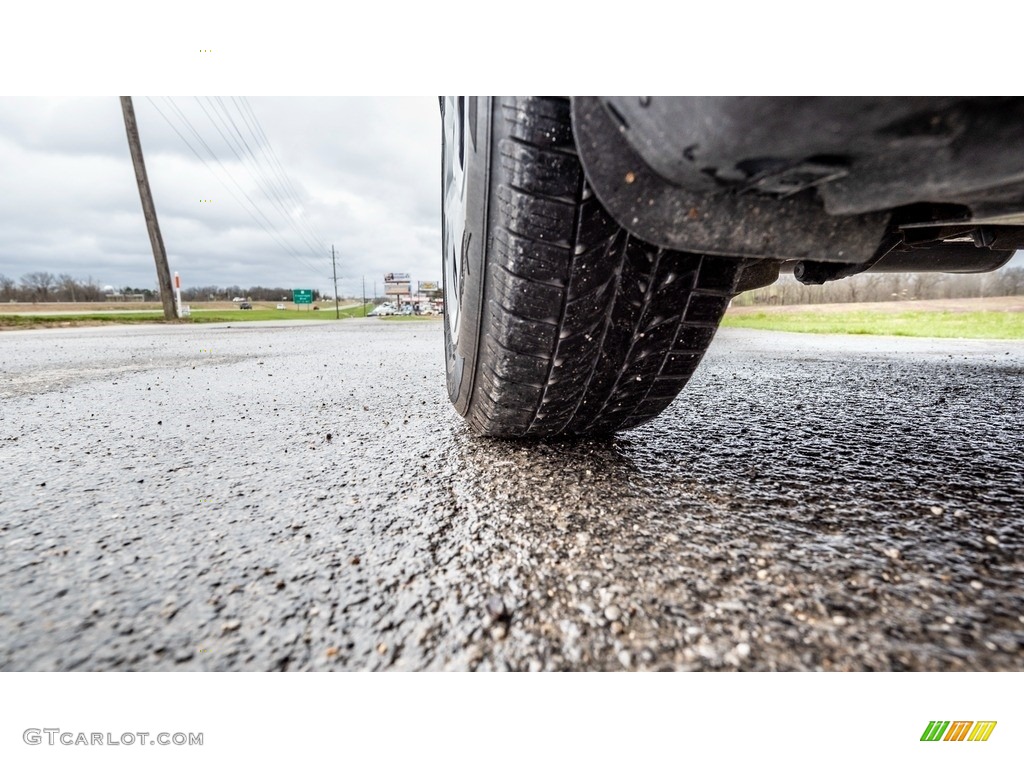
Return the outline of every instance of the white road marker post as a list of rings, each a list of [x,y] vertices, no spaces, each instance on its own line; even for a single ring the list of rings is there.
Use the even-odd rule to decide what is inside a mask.
[[[181,283],[179,273],[175,271],[174,276],[174,292],[175,298],[176,314],[179,319],[182,318],[181,293]]]

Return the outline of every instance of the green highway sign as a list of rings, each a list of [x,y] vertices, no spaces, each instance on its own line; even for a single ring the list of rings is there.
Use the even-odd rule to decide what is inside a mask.
[[[293,302],[296,304],[313,304],[313,293],[312,289],[293,289]]]

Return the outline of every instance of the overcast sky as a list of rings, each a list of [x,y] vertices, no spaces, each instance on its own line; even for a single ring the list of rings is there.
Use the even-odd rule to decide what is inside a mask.
[[[436,97],[407,98],[305,97],[226,99],[142,97],[133,97],[147,168],[171,269],[181,273],[183,285],[307,287],[330,291],[331,277],[330,245],[336,247],[340,293],[357,294],[365,274],[368,293],[385,272],[409,272],[414,280],[440,280],[440,116]],[[129,153],[119,100],[115,97],[48,99],[0,97],[0,274],[17,279],[29,271],[46,271],[93,279],[101,285],[155,287],[155,269]],[[201,156],[201,161],[164,118],[168,118]],[[275,159],[292,184],[285,190]]]

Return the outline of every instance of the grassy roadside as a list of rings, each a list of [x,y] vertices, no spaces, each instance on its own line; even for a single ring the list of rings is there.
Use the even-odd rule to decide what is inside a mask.
[[[1005,311],[1009,309],[1019,309],[1017,305],[992,308],[988,311],[963,311],[967,307],[951,310],[940,306],[901,310],[894,304],[845,309],[857,305],[824,306],[820,308],[774,307],[763,311],[749,307],[731,309],[721,325],[728,327],[808,333],[1023,340],[1024,336],[1024,311]],[[111,324],[163,323],[161,310],[148,309],[135,312],[97,311],[58,315],[35,314],[28,312],[17,314],[0,314],[0,330],[57,327],[93,326]],[[232,322],[334,320],[334,309],[326,306],[320,310],[279,310],[258,303],[253,310],[240,310],[236,308],[193,308],[191,316],[180,322],[195,324]],[[440,316],[414,316],[379,317],[382,322],[421,322],[440,321]],[[341,318],[363,317],[363,307],[356,305],[340,309]]]
[[[56,315],[24,314],[0,314],[0,329],[15,329],[57,327],[73,327],[114,324],[164,323],[161,310],[150,310],[135,312],[98,312]],[[294,309],[283,310],[256,308],[251,310],[228,309],[218,310],[193,309],[190,316],[179,322],[196,324],[209,323],[262,321],[273,320],[284,321],[335,320],[334,308],[323,308],[317,311],[309,310],[298,311]],[[340,310],[340,318],[363,317],[363,306],[350,306]],[[372,307],[368,304],[366,308],[367,313]]]
[[[860,310],[839,312],[798,311],[782,313],[774,312],[745,312],[741,314],[727,314],[722,323],[722,327],[729,327],[804,333],[907,336],[920,337],[996,339],[1024,339],[1024,312],[980,312],[912,311],[889,313]]]

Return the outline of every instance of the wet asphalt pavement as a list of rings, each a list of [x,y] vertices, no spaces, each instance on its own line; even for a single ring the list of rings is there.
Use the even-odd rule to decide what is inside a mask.
[[[685,393],[655,422],[611,440],[537,444],[473,438],[446,401],[440,322],[349,321],[322,323],[65,329],[0,333],[0,670],[529,669],[1024,670],[1024,347],[1021,343],[812,336],[723,329]]]

